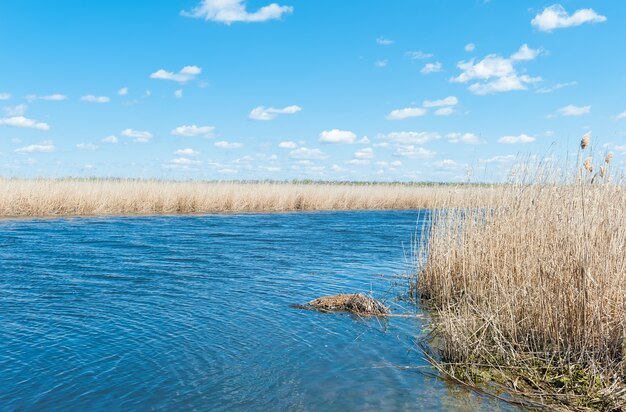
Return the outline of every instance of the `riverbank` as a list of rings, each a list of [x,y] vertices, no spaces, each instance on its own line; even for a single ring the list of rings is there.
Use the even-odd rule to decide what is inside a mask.
[[[89,179],[0,179],[0,217],[8,218],[31,217],[158,215],[193,214],[228,212],[274,212],[340,210],[392,210],[436,208],[444,204],[465,205],[469,193],[480,193],[480,200],[486,202],[495,198],[497,187],[485,185],[455,185],[380,183],[271,182],[188,182],[149,180]]]
[[[626,192],[617,177],[609,174],[611,155],[593,165],[590,157],[583,163],[580,159],[577,174],[566,184],[559,172],[526,174],[523,182],[503,188],[497,207],[490,210],[458,210],[452,205],[434,214],[427,243],[421,242],[415,253],[416,261],[425,263],[417,267],[413,296],[434,311],[433,332],[424,343],[433,363],[448,376],[483,390],[503,390],[542,405],[558,405],[573,409],[623,410],[626,404],[626,233]]]

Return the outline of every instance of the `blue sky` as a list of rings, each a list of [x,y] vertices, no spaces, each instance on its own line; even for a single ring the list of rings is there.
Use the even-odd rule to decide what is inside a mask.
[[[534,154],[562,159],[574,152],[582,134],[590,130],[596,157],[612,150],[618,167],[623,168],[626,158],[626,54],[622,43],[626,37],[626,3],[615,1],[514,2],[501,0],[433,1],[385,0],[342,1],[332,0],[236,0],[124,1],[1,1],[0,7],[0,175],[23,177],[99,176],[174,179],[290,179],[412,181],[499,180],[518,155]]]

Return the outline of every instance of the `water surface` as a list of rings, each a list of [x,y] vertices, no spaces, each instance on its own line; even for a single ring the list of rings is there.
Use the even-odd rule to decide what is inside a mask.
[[[360,319],[350,315],[321,314],[289,308],[290,303],[303,303],[322,295],[368,291],[390,300],[398,291],[396,275],[405,272],[403,246],[408,247],[420,215],[413,211],[266,214],[0,221],[0,409],[5,410],[367,410],[464,410],[507,409],[511,407],[470,393],[421,372],[426,365],[414,343],[424,332],[425,320],[394,318],[385,321]]]

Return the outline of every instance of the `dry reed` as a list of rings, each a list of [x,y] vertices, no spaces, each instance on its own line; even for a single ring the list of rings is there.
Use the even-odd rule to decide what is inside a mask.
[[[186,182],[143,180],[71,179],[38,179],[34,180],[0,179],[0,217],[92,216],[121,215],[191,214],[223,212],[271,212],[327,210],[404,209],[432,208],[445,203],[461,204],[466,197],[466,193],[477,188],[469,186],[435,186],[399,184],[297,183],[262,182]],[[498,190],[494,187],[481,186],[480,192],[490,196]]]
[[[485,208],[456,208],[453,204],[438,210],[425,230],[427,238],[416,244],[416,275],[414,287],[415,297],[434,310],[433,327],[427,346],[440,367],[453,377],[472,384],[485,381],[516,394],[521,394],[544,404],[620,411],[626,404],[626,192],[623,185],[600,180],[590,161],[580,164],[580,155],[577,167],[578,178],[574,182],[564,183],[562,177],[540,169],[532,175],[526,174],[521,182],[504,187],[498,201]],[[589,134],[581,140],[581,151],[590,145]],[[611,163],[608,155],[604,163]]]

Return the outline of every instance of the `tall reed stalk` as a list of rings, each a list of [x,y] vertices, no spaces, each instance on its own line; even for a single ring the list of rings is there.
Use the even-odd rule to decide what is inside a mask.
[[[570,179],[560,171],[541,167],[531,174],[526,172],[517,183],[503,187],[498,200],[481,208],[457,208],[451,204],[440,209],[435,213],[427,230],[429,237],[416,245],[415,297],[433,309],[433,331],[426,343],[432,361],[450,377],[474,385],[489,380],[488,388],[498,387],[533,400],[535,406],[560,404],[572,408],[594,408],[620,411],[626,404],[626,191],[616,177],[607,174],[613,154],[608,154],[600,167],[594,167],[591,158],[586,156],[590,142],[587,134],[582,141],[575,179]]]

